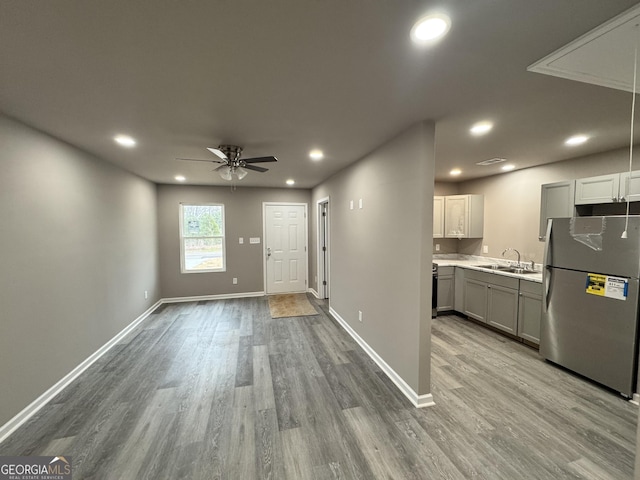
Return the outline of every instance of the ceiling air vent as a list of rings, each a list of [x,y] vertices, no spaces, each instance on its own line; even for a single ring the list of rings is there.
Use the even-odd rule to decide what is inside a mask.
[[[486,166],[504,162],[507,160],[504,158],[499,158],[498,157],[490,159],[479,162],[476,163],[476,165]]]

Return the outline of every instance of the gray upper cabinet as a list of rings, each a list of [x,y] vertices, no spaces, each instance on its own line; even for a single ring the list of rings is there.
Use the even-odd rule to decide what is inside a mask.
[[[546,232],[548,218],[568,218],[574,216],[575,207],[574,204],[575,180],[564,181],[541,185],[541,200],[540,217],[539,240],[544,241]]]
[[[611,174],[579,179],[576,180],[575,205],[589,205],[621,202],[632,201],[640,201],[640,171],[632,171],[631,175],[627,172]]]
[[[433,203],[433,238],[444,238],[444,215],[445,211],[444,202],[445,196],[434,196]]]
[[[619,201],[620,197],[619,189],[620,183],[620,173],[604,175],[593,177],[577,179],[575,190],[575,205],[601,204],[608,203],[613,203]]]
[[[483,234],[484,204],[484,195],[454,195],[445,197],[445,217],[444,221],[446,238],[482,238]]]
[[[627,199],[632,202],[636,201],[640,201],[640,171],[632,171],[631,174],[629,172],[625,172],[620,174],[620,189],[622,201],[626,201]]]

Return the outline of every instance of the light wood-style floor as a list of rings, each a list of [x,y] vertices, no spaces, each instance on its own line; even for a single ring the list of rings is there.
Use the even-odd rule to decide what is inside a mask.
[[[348,335],[326,313],[326,304],[313,300],[322,314],[318,316],[270,319],[266,297],[168,305],[152,316],[0,446],[0,455],[71,455],[76,479],[349,479],[613,479],[620,480],[633,478],[637,408],[610,392],[542,361],[536,351],[458,317],[445,315],[434,320],[432,335],[432,376],[436,407],[415,409]]]

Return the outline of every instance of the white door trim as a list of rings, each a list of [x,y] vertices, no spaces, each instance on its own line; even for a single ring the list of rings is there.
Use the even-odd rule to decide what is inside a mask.
[[[265,294],[267,294],[267,269],[266,234],[267,230],[266,219],[266,206],[300,206],[304,207],[304,212],[305,254],[305,279],[306,291],[309,287],[309,283],[308,279],[309,275],[308,250],[308,204],[300,202],[262,202],[263,235],[263,286]]]
[[[316,242],[317,258],[317,293],[321,299],[330,298],[330,284],[329,280],[330,276],[330,250],[329,246],[330,238],[330,217],[329,213],[330,207],[330,197],[328,196],[316,201],[317,225],[317,244]],[[321,205],[325,203],[327,204],[326,239],[327,244],[326,267],[326,271],[323,272],[327,281],[327,286],[322,285],[320,275],[323,270],[323,259],[324,255],[321,249],[322,244],[324,239],[322,237],[322,225],[323,221],[321,213]]]

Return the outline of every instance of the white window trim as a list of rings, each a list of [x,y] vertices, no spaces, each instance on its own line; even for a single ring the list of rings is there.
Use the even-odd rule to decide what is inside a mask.
[[[222,272],[226,272],[227,261],[226,260],[226,209],[224,204],[220,203],[203,203],[179,203],[179,229],[180,255],[180,266],[182,274],[217,273]],[[185,259],[184,242],[185,238],[222,238],[222,252],[223,268],[217,269],[195,270],[187,270],[185,267]],[[218,206],[222,207],[222,235],[207,237],[184,237],[183,233],[184,221],[183,206]]]

